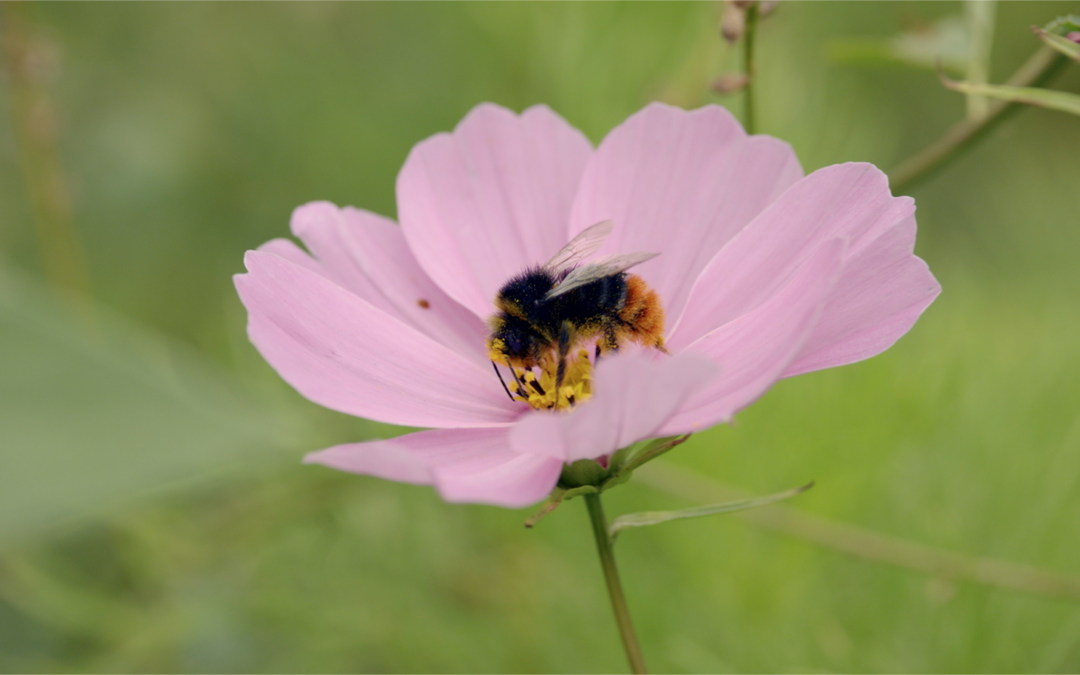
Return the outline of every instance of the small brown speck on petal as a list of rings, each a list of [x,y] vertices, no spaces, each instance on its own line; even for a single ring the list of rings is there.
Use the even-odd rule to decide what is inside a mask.
[[[425,309],[429,309],[431,305],[429,301],[425,299],[420,299],[416,302],[420,307]]]

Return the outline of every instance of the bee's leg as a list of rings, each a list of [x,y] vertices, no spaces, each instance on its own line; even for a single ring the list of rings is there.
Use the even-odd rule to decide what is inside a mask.
[[[566,359],[570,348],[572,327],[570,323],[563,321],[560,331],[558,345],[558,361],[555,382],[555,399],[553,404],[553,408],[557,409],[558,405],[561,387],[564,379],[566,367]]]
[[[601,358],[601,346],[598,342],[595,347],[594,358],[594,367],[598,364]]]
[[[493,367],[504,389],[512,401],[516,400],[506,384],[500,372],[496,363],[493,360],[492,363]],[[511,367],[512,373],[514,369]],[[515,374],[515,380],[516,378],[516,372]]]
[[[601,354],[607,352],[616,353],[618,350],[618,338],[616,330],[616,326],[614,322],[608,322],[604,324],[602,343],[597,343],[597,357],[596,361],[598,362]]]

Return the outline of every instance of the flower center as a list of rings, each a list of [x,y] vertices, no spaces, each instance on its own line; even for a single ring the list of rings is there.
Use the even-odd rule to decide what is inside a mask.
[[[562,384],[557,393],[555,386],[558,367],[558,356],[551,352],[540,358],[540,366],[531,369],[511,367],[515,380],[507,383],[508,388],[515,399],[525,402],[535,409],[552,410],[561,410],[568,409],[591,397],[592,375],[593,364],[586,349],[580,349],[576,353],[568,355],[565,361],[565,370]]]

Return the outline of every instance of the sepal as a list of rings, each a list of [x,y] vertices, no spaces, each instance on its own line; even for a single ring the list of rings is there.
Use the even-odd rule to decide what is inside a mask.
[[[655,439],[643,445],[630,446],[615,453],[612,457],[610,464],[612,473],[618,476],[627,475],[631,472],[689,439],[690,434]]]
[[[611,456],[606,467],[591,459],[583,459],[564,466],[557,485],[538,511],[525,521],[525,527],[532,528],[565,501],[581,495],[599,493],[618,486],[628,481],[635,469],[686,441],[691,435],[687,434],[682,436],[662,438],[620,449]]]

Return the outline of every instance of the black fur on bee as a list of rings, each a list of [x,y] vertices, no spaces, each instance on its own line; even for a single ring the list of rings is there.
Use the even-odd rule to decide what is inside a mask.
[[[627,273],[619,273],[599,278],[553,298],[544,297],[562,280],[543,268],[534,268],[514,277],[503,286],[495,301],[501,311],[493,319],[492,340],[501,340],[505,355],[527,367],[534,366],[545,350],[557,345],[563,355],[577,337],[597,335],[601,338],[602,351],[617,350],[617,333],[624,323],[618,314],[625,307],[627,295]]]

